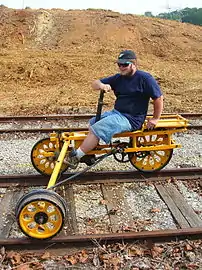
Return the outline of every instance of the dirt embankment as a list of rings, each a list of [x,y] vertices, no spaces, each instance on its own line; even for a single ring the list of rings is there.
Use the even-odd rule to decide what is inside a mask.
[[[46,10],[33,10],[29,9],[23,10],[16,10],[0,7],[0,74],[1,78],[0,85],[0,115],[9,115],[42,114],[95,111],[98,93],[90,88],[92,80],[118,72],[115,62],[118,53],[123,49],[133,49],[137,52],[139,68],[149,72],[158,80],[164,93],[165,99],[165,112],[181,112],[185,111],[196,112],[202,112],[202,27],[178,22],[127,14],[125,15],[110,11],[98,10],[77,11],[73,10],[66,11],[58,9]],[[113,105],[113,95],[107,95],[105,99],[108,109]]]

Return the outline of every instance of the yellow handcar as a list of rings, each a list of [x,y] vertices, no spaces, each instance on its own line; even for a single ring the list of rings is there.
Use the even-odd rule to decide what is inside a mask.
[[[46,239],[51,238],[60,232],[63,226],[67,212],[67,206],[65,200],[53,190],[57,186],[64,183],[56,183],[60,175],[68,169],[68,165],[64,163],[64,159],[68,157],[68,153],[74,148],[78,148],[86,137],[88,133],[88,130],[84,131],[70,132],[64,132],[60,134],[55,133],[51,133],[49,137],[38,141],[34,146],[31,153],[31,157],[32,163],[36,170],[42,174],[46,175],[50,175],[50,179],[47,188],[32,191],[22,197],[18,202],[16,208],[16,217],[20,228],[24,234],[30,237],[38,239]],[[126,132],[114,135],[111,144],[99,144],[94,150],[89,152],[81,161],[89,166],[80,173],[83,173],[94,166],[106,157],[112,155],[119,162],[129,162],[138,170],[144,173],[151,173],[159,170],[166,166],[172,157],[173,149],[182,147],[174,141],[172,137],[174,133],[187,131],[188,121],[178,114],[171,115],[163,115],[153,131],[146,128],[147,119],[151,116],[148,116],[141,130],[130,132]],[[101,113],[101,111],[98,104],[98,112]]]

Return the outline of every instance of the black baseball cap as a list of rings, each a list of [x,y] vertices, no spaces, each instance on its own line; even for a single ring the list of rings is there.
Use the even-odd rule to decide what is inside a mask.
[[[125,50],[121,52],[120,53],[118,57],[117,62],[118,63],[123,64],[129,62],[131,61],[129,60],[133,60],[136,59],[136,54],[131,50]]]

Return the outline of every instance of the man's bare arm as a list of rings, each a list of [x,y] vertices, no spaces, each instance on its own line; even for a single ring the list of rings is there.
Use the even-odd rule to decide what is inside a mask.
[[[108,84],[104,84],[99,80],[95,80],[94,82],[93,80],[92,87],[92,88],[96,90],[101,90],[99,89],[104,90],[107,92],[111,90],[111,86]]]
[[[160,97],[154,100],[153,99],[153,104],[154,108],[153,117],[149,119],[147,125],[148,129],[153,129],[156,125],[162,113],[163,109],[163,96],[160,96]]]
[[[154,110],[153,117],[153,118],[158,120],[160,117],[162,113],[163,109],[163,96],[162,96],[158,98],[153,101]]]

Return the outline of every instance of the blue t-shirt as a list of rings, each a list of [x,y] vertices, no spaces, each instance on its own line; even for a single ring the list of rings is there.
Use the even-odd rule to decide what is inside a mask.
[[[139,70],[137,70],[134,75],[130,76],[124,76],[120,74],[116,74],[112,76],[101,79],[100,81],[105,84],[109,84],[114,91],[116,98],[114,108],[127,117],[134,131],[135,130],[140,129],[146,117],[150,98],[154,99],[159,98],[162,94],[159,86],[156,81],[152,75],[146,72]]]

